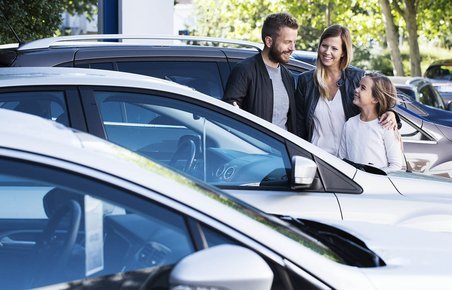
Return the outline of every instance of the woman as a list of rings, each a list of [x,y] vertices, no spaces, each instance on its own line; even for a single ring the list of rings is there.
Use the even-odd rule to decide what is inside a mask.
[[[354,89],[358,86],[360,81],[364,74],[363,70],[350,66],[352,59],[352,44],[350,31],[346,27],[339,25],[332,25],[325,30],[321,36],[317,53],[316,68],[300,75],[295,96],[296,102],[298,135],[330,153],[337,156],[344,123],[350,118],[360,113],[359,108],[353,104]],[[397,129],[396,114],[390,111],[383,114],[379,121],[383,127]]]

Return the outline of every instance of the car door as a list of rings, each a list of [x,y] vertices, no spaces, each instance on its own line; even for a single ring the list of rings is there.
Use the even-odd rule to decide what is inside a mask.
[[[317,180],[311,188],[303,190],[293,190],[291,187],[292,155],[300,155],[314,159],[310,154],[297,145],[289,144],[283,139],[262,126],[253,124],[237,115],[232,116],[220,108],[204,103],[189,102],[186,97],[161,92],[99,87],[99,88],[82,88],[85,109],[89,124],[91,118],[95,120],[100,119],[105,133],[105,138],[160,163],[185,173],[190,176],[219,187],[269,213],[293,215],[306,217],[327,216],[333,219],[341,219],[341,213],[334,192],[325,190],[325,182],[320,171],[317,176]],[[101,116],[92,116],[97,111]]]
[[[404,154],[410,170],[421,173],[437,175],[447,177],[451,177],[450,154],[449,155],[450,142],[438,128],[434,124],[425,122],[401,110],[398,110],[402,125],[400,131],[404,149]]]

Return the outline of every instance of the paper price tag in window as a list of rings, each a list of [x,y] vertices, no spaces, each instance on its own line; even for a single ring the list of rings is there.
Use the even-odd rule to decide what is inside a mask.
[[[103,205],[101,201],[86,195],[84,201],[85,205],[85,254],[86,276],[88,276],[99,271],[103,270],[104,266],[103,237]]]

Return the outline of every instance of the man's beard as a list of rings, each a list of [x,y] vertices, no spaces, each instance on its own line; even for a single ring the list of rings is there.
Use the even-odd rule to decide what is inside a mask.
[[[281,57],[284,52],[279,52],[276,48],[276,46],[272,44],[270,48],[269,55],[269,59],[274,62],[279,63],[286,63],[289,61]]]

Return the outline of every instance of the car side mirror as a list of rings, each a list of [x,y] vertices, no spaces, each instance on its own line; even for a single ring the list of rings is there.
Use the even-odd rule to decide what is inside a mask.
[[[239,246],[225,244],[206,249],[187,256],[178,262],[170,273],[170,290],[181,289],[220,289],[243,290],[255,289],[258,290],[270,290],[273,282],[273,272],[263,258],[254,252],[246,248]]]
[[[292,189],[306,188],[310,187],[314,181],[317,169],[317,166],[315,162],[307,158],[299,156],[292,156],[292,182],[293,180]]]

